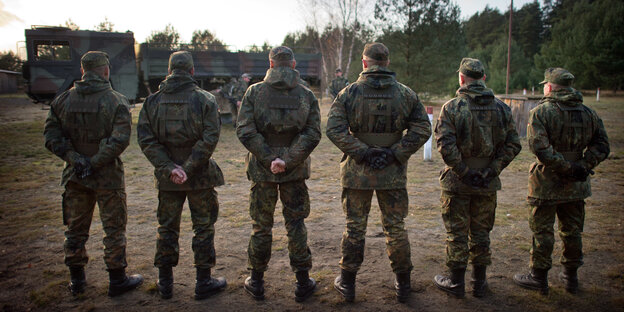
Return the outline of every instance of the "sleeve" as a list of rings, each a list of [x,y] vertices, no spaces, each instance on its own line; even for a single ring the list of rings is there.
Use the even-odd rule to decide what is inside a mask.
[[[203,101],[208,103],[202,105],[202,122],[203,128],[200,141],[199,139],[193,146],[191,154],[182,166],[185,172],[190,175],[194,172],[197,172],[197,168],[201,167],[208,163],[214,151],[219,140],[220,132],[220,116],[218,111],[216,102],[209,98],[205,98]]]
[[[592,169],[607,158],[610,152],[610,146],[608,140],[607,134],[601,119],[595,112],[591,111],[594,126],[592,138],[585,151],[583,160],[587,169]]]
[[[264,167],[270,168],[272,161],[279,157],[278,155],[271,150],[261,133],[259,133],[254,120],[254,90],[252,86],[245,94],[243,98],[237,119],[237,129],[236,127],[237,136],[242,144],[257,158]]]
[[[404,164],[408,161],[410,156],[416,152],[429,138],[431,135],[431,124],[424,107],[416,94],[410,92],[408,96],[412,109],[408,118],[407,132],[406,133],[399,142],[395,143],[391,148],[397,160]]]
[[[170,175],[172,170],[175,169],[175,163],[169,158],[166,147],[159,142],[154,129],[155,125],[153,120],[150,119],[150,117],[153,96],[150,96],[145,102],[140,112],[137,127],[137,139],[138,143],[146,157],[157,170],[168,176]]]
[[[499,148],[495,152],[495,159],[490,164],[490,166],[495,172],[498,176],[509,164],[516,156],[520,152],[522,148],[519,137],[515,127],[515,123],[510,110],[504,103],[503,109],[504,117],[506,121],[504,132],[506,135],[505,140]]]
[[[435,133],[437,148],[440,153],[445,164],[451,168],[454,173],[461,177],[462,177],[467,173],[469,169],[462,159],[461,153],[457,144],[457,132],[451,106],[453,102],[449,101],[442,107],[435,126]]]
[[[91,157],[91,165],[96,169],[106,165],[113,161],[116,158],[128,147],[131,133],[131,125],[132,121],[128,100],[122,97],[116,97],[120,102],[116,106],[112,123],[112,128],[111,135],[100,142],[98,152]]]
[[[304,127],[300,133],[296,136],[283,159],[287,168],[292,168],[296,167],[305,161],[320,141],[321,137],[320,120],[320,110],[318,101],[314,95],[310,92],[309,97],[311,102],[310,111]]]
[[[70,152],[74,152],[74,149],[69,139],[64,136],[62,129],[62,124],[60,119],[57,114],[57,110],[59,109],[59,103],[62,103],[69,93],[65,92],[58,97],[50,104],[50,110],[48,111],[48,115],[45,122],[44,131],[45,147],[54,154],[65,161],[70,161],[68,159]]]
[[[540,162],[556,171],[566,170],[570,166],[560,153],[556,152],[550,142],[547,129],[545,125],[548,122],[543,118],[548,118],[548,113],[544,108],[544,103],[530,112],[527,130],[528,145],[532,153],[535,154]]]
[[[350,100],[348,94],[353,88],[346,88],[340,92],[334,101],[329,111],[326,129],[326,135],[341,151],[359,162],[363,159],[365,153],[369,146],[356,138],[349,132],[349,124],[347,116],[346,102]]]

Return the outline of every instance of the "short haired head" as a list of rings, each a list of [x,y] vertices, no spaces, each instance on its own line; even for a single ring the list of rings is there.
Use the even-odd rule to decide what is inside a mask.
[[[193,59],[191,53],[187,51],[178,51],[171,54],[169,60],[168,68],[170,72],[177,69],[185,71],[190,72],[194,67]]]
[[[457,71],[466,76],[475,79],[481,79],[484,75],[484,67],[482,63],[478,59],[468,58],[463,58],[460,63],[459,69]]]
[[[381,65],[385,66],[389,60],[389,51],[387,47],[382,43],[374,42],[372,43],[367,43],[364,48],[362,56],[362,59],[366,60],[371,65]]]
[[[90,71],[105,65],[110,66],[108,54],[104,52],[100,51],[89,51],[82,56],[81,61],[81,66],[84,71]]]
[[[286,66],[291,66],[295,59],[293,51],[289,48],[285,46],[279,46],[271,49],[269,56],[269,60],[273,62],[275,67]]]
[[[562,68],[547,68],[544,74],[544,80],[539,84],[551,83],[560,86],[567,87],[571,86],[573,82],[575,77],[568,71]]]

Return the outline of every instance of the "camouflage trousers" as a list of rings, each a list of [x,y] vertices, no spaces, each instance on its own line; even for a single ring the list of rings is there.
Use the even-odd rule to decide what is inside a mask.
[[[127,266],[126,259],[126,239],[125,235],[127,219],[126,192],[122,189],[104,189],[94,190],[70,181],[66,184],[62,202],[63,222],[67,227],[64,244],[65,260],[66,266],[85,266],[88,261],[88,257],[85,245],[89,237],[89,232],[96,201],[98,205],[100,217],[105,235],[103,239],[104,249],[104,260],[108,270],[124,268]]]
[[[307,244],[307,231],[304,220],[310,214],[310,204],[308,190],[304,180],[299,180],[283,183],[259,182],[252,182],[250,194],[250,206],[249,210],[252,221],[252,232],[248,248],[248,269],[263,272],[267,270],[268,264],[271,256],[272,236],[272,229],[274,221],[274,213],[279,191],[279,197],[283,206],[283,213],[288,240],[288,248],[291,268],[294,272],[311,270],[312,264],[311,252]]]
[[[558,226],[559,235],[563,243],[563,250],[560,261],[564,267],[577,268],[583,264],[582,241],[582,235],[584,223],[585,209],[584,211],[585,202],[581,200],[569,202],[563,202],[544,200],[529,198],[530,209],[529,218],[529,224],[533,234],[532,245],[530,253],[530,267],[538,269],[550,269],[552,265],[552,253],[555,239],[553,229],[556,215],[559,221]]]
[[[219,207],[216,190],[210,188],[206,189],[187,191],[166,191],[160,190],[158,195],[159,201],[157,216],[159,224],[156,251],[154,265],[158,267],[177,266],[179,257],[179,236],[181,217],[184,202],[188,198],[192,224],[194,235],[192,239],[192,249],[194,253],[194,267],[206,269],[214,267],[216,260],[214,245],[214,236],[215,232],[214,225],[217,220]]]
[[[442,217],[447,232],[446,245],[446,263],[450,270],[455,269],[465,268],[469,260],[474,265],[482,265],[486,266],[491,264],[491,260],[490,239],[489,235],[493,227],[495,220],[495,211],[497,203],[497,197],[496,192],[481,194],[464,194],[442,191],[441,195],[442,209]]]
[[[410,273],[412,269],[410,246],[404,220],[408,213],[408,197],[407,192],[404,188],[391,190],[375,190],[382,215],[382,226],[386,239],[387,253],[394,273]],[[355,272],[359,270],[364,257],[365,237],[373,190],[364,190],[343,188],[342,195],[343,210],[346,216],[346,227],[341,241],[342,257],[339,264],[341,268],[350,272]]]

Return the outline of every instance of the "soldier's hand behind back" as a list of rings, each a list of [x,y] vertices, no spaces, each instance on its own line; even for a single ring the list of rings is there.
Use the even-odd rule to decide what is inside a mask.
[[[462,177],[461,176],[461,181],[465,184],[472,187],[473,188],[480,188],[484,184],[484,180],[480,172],[477,171],[472,169],[468,169],[470,170]]]

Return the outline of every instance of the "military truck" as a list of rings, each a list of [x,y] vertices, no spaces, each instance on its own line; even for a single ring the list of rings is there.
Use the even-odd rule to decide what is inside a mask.
[[[139,85],[134,47],[135,43],[133,33],[129,31],[124,33],[114,32],[103,32],[83,30],[72,30],[66,27],[35,26],[25,30],[27,56],[27,60],[24,64],[23,75],[26,81],[26,94],[36,102],[49,103],[55,96],[70,88],[74,82],[81,79],[80,66],[80,57],[88,51],[99,50],[108,53],[111,65],[110,80],[114,89],[123,94],[131,101],[138,99],[138,89]]]

